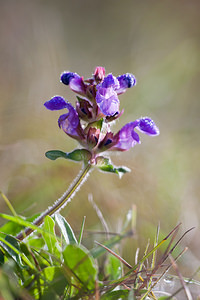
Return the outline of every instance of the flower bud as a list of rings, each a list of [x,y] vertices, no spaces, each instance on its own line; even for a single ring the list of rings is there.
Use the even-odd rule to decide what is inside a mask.
[[[98,128],[96,128],[90,127],[88,131],[87,138],[87,143],[89,147],[89,148],[93,148],[97,145],[99,138],[100,133],[100,129]]]
[[[104,80],[105,74],[105,69],[102,67],[96,67],[94,74],[94,77],[97,83],[99,83]]]

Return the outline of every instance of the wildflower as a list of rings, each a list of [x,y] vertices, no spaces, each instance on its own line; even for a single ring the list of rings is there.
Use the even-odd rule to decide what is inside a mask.
[[[73,138],[74,138],[80,141],[85,138],[84,137],[83,130],[81,126],[78,114],[74,108],[71,104],[66,102],[62,97],[58,96],[54,96],[51,100],[45,102],[44,105],[47,109],[54,110],[60,110],[64,108],[68,108],[68,113],[64,114],[63,114],[59,117],[58,122],[59,127],[63,129],[64,132]]]
[[[126,91],[126,89],[134,86],[136,82],[134,75],[128,73],[115,77],[111,73],[106,76],[104,67],[96,67],[95,71],[92,77],[85,80],[76,73],[70,72],[65,72],[61,74],[61,82],[70,87],[70,89],[82,97],[77,96],[76,108],[61,96],[55,96],[43,104],[46,108],[52,111],[65,109],[69,110],[58,118],[58,126],[69,136],[77,140],[83,148],[81,149],[76,149],[69,153],[58,150],[53,150],[49,151],[45,154],[49,159],[54,160],[60,157],[78,162],[83,161],[85,166],[82,171],[75,181],[71,186],[52,206],[47,208],[39,217],[34,220],[33,224],[38,226],[43,223],[45,217],[53,215],[67,204],[86,179],[93,164],[102,171],[115,173],[121,176],[125,173],[131,171],[125,167],[117,167],[113,166],[109,158],[102,156],[102,152],[117,151],[126,151],[140,142],[140,138],[138,134],[135,130],[136,129],[150,136],[155,136],[159,134],[159,129],[151,118],[145,117],[136,120],[125,125],[115,134],[111,130],[111,122],[119,117],[123,114],[123,110],[120,112],[119,108],[120,104],[118,96]],[[24,232],[19,233],[16,238],[22,240],[33,232],[33,228],[26,228]]]
[[[61,75],[61,82],[65,84],[70,86],[71,90],[81,95],[85,95],[86,91],[86,86],[83,80],[83,77],[80,77],[77,73],[69,72],[63,72]]]
[[[110,149],[113,150],[124,151],[128,150],[132,147],[134,147],[137,143],[141,143],[140,140],[138,133],[134,130],[135,128],[144,133],[151,136],[155,136],[159,134],[159,130],[153,120],[148,117],[144,117],[133,122],[131,122],[122,127],[115,137],[116,139],[118,136],[118,142]]]
[[[119,111],[119,104],[118,94],[124,93],[125,92],[127,88],[133,87],[136,83],[135,77],[131,74],[127,73],[116,78],[111,74],[107,75],[101,83],[96,86],[97,91],[96,96],[96,101],[99,107],[103,113],[107,116],[111,116],[117,113],[118,115]]]
[[[92,77],[85,80],[76,73],[68,72],[61,73],[61,82],[70,87],[72,91],[81,96],[77,96],[77,100],[75,109],[68,101],[59,96],[55,96],[44,104],[47,109],[52,110],[68,109],[67,113],[61,115],[58,120],[59,127],[69,136],[77,140],[84,149],[75,150],[68,155],[58,150],[48,152],[48,157],[54,159],[58,157],[63,157],[77,160],[77,152],[80,158],[90,159],[89,163],[98,165],[101,169],[113,172],[117,168],[112,168],[109,160],[100,154],[105,151],[126,151],[137,144],[141,143],[139,135],[135,130],[137,130],[150,136],[155,136],[159,134],[159,129],[151,118],[147,117],[143,117],[125,125],[115,134],[111,130],[110,122],[118,118],[123,114],[123,109],[120,113],[120,102],[118,96],[123,93],[128,89],[136,85],[136,80],[133,74],[128,73],[115,77],[111,73],[106,76],[104,67],[97,67]]]

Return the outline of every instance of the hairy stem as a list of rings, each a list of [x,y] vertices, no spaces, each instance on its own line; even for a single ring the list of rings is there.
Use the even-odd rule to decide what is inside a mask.
[[[51,216],[63,208],[72,198],[79,189],[86,179],[89,174],[90,168],[91,170],[91,165],[87,164],[69,188],[59,199],[55,201],[53,205],[46,210],[37,218],[33,221],[33,225],[39,226],[43,223],[44,219],[47,215]],[[21,241],[26,237],[30,235],[34,230],[35,229],[30,228],[26,228],[16,236],[16,239],[21,240]]]

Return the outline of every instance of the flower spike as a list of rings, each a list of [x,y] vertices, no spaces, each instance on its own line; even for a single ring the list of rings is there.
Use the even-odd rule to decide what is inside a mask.
[[[47,109],[54,110],[59,110],[67,108],[68,112],[60,116],[58,120],[59,127],[69,136],[77,140],[85,151],[89,152],[90,164],[98,164],[100,156],[104,151],[126,151],[133,147],[137,144],[141,143],[137,130],[150,136],[155,136],[159,134],[159,130],[154,121],[148,117],[142,117],[126,124],[115,134],[111,130],[111,126],[112,122],[121,117],[124,111],[123,108],[120,113],[120,102],[118,96],[123,93],[128,89],[136,85],[136,79],[134,75],[130,73],[123,74],[116,77],[110,72],[107,76],[103,67],[97,66],[91,78],[84,79],[76,73],[70,72],[63,72],[61,75],[61,82],[69,86],[71,90],[78,94],[82,95],[82,97],[77,96],[77,100],[75,108],[63,98],[59,96],[55,96],[44,104]],[[114,170],[105,158],[101,156],[104,163],[103,169],[108,171],[109,167],[112,172]]]
[[[59,127],[69,136],[77,140],[83,148],[74,150],[69,153],[58,150],[53,150],[46,152],[46,157],[52,160],[59,158],[69,159],[75,161],[83,161],[84,167],[80,175],[67,191],[50,207],[42,213],[39,217],[34,220],[33,224],[39,226],[43,223],[46,216],[50,216],[54,214],[59,210],[64,207],[86,179],[93,164],[102,171],[118,174],[120,178],[124,174],[130,171],[127,167],[116,167],[111,163],[110,159],[101,155],[105,151],[126,151],[140,143],[140,138],[138,134],[135,130],[136,129],[150,136],[155,136],[159,134],[159,130],[153,120],[148,117],[144,117],[132,122],[128,123],[124,126],[115,134],[111,130],[111,123],[122,115],[123,111],[119,111],[120,102],[117,95],[124,93],[126,89],[134,86],[136,82],[134,75],[128,73],[115,77],[111,73],[105,76],[105,69],[97,66],[92,77],[85,80],[76,73],[70,72],[65,72],[61,74],[61,82],[70,87],[71,90],[78,94],[82,95],[82,98],[77,97],[76,108],[75,108],[63,98],[59,96],[55,96],[43,104],[46,108],[52,111],[59,110],[67,108],[68,112],[60,116],[58,120]],[[19,233],[15,238],[22,240],[33,232],[33,228],[26,228],[23,232]]]

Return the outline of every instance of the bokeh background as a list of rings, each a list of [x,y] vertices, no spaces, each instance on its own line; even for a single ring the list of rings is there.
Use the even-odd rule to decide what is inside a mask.
[[[199,267],[200,257],[200,189],[200,141],[199,137],[200,125],[199,77],[200,29],[200,0],[170,0],[166,1],[152,0],[145,1],[127,0],[106,0],[102,1],[90,0],[59,0],[55,1],[23,0],[0,0],[0,168],[0,188],[8,197],[19,214],[27,216],[43,210],[61,195],[78,173],[82,165],[62,160],[48,161],[43,154],[48,150],[55,149],[70,151],[76,147],[76,143],[64,134],[57,126],[58,112],[47,111],[42,104],[58,93],[75,104],[75,95],[65,86],[59,82],[60,73],[65,70],[76,72],[86,78],[90,77],[96,65],[105,66],[107,73],[111,72],[116,76],[127,72],[134,73],[139,84],[120,97],[121,107],[125,109],[125,113],[115,125],[115,132],[124,124],[142,116],[150,116],[160,128],[160,136],[152,138],[141,134],[142,144],[127,152],[112,155],[112,161],[117,165],[126,165],[133,171],[120,179],[115,175],[103,173],[94,170],[80,191],[62,213],[75,230],[79,230],[84,216],[86,216],[86,230],[103,230],[100,220],[88,199],[88,195],[92,195],[94,201],[102,212],[110,231],[120,231],[124,219],[129,209],[135,204],[137,211],[136,235],[124,243],[122,253],[124,258],[133,263],[137,247],[144,251],[148,238],[153,242],[157,226],[160,222],[161,236],[167,234],[178,222],[182,222],[181,232],[195,226],[182,242],[181,247],[189,246],[189,249],[179,263],[184,276],[189,276]],[[6,213],[10,212],[1,198],[0,211]]]

